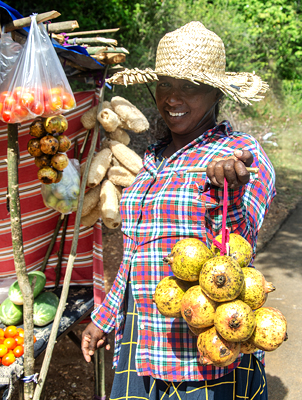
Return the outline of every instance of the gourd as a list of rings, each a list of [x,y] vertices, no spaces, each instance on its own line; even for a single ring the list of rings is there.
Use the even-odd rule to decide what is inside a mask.
[[[32,271],[28,273],[28,278],[31,285],[34,278],[35,276],[36,278],[35,286],[33,292],[34,298],[38,296],[40,294],[44,287],[46,282],[46,277],[44,273],[40,271]],[[18,305],[23,305],[23,298],[21,290],[18,281],[16,280],[17,281],[13,282],[9,289],[8,294],[9,299],[15,304]]]

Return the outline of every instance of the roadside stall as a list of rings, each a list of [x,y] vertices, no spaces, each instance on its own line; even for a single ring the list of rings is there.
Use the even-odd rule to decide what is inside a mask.
[[[12,297],[10,289],[17,279],[22,302],[11,306],[21,311],[21,317],[16,322],[3,312],[1,328],[5,331],[6,327],[11,325],[24,330],[24,355],[0,366],[0,388],[4,390],[3,399],[10,399],[15,383],[19,379],[20,399],[40,399],[55,343],[67,334],[79,346],[79,340],[72,332],[73,327],[87,318],[94,307],[101,302],[105,295],[102,256],[102,234],[101,213],[91,222],[85,222],[81,218],[89,170],[96,151],[100,150],[102,136],[101,124],[96,118],[90,128],[83,124],[83,115],[92,109],[101,112],[105,87],[105,78],[121,67],[115,64],[124,61],[128,50],[116,47],[116,40],[98,37],[82,38],[86,35],[99,35],[100,31],[82,32],[70,39],[71,33],[78,25],[76,21],[55,23],[49,22],[61,14],[53,11],[25,18],[5,3],[0,2],[0,11],[2,31],[1,44],[1,71],[0,174],[0,304]],[[54,315],[45,323],[37,323],[34,314],[35,299],[40,296],[41,291],[58,299]],[[59,151],[34,155],[35,141],[42,124],[43,136],[57,141],[58,135],[64,136],[65,141]],[[96,382],[96,396],[104,396],[104,370],[99,370],[98,358],[104,355],[100,350],[95,356]],[[72,94],[67,77],[84,81],[91,90]],[[53,184],[57,185],[66,178],[55,204],[49,201],[46,192]],[[50,42],[53,53],[37,46],[37,39],[31,31],[35,23],[36,35],[41,35]],[[34,361],[40,354],[45,356],[39,376],[34,375]],[[41,173],[44,163],[57,175],[53,181],[48,181],[49,176]],[[57,168],[45,161],[58,154]],[[40,278],[39,273],[45,278],[37,296],[35,291]],[[12,93],[12,103],[7,107],[6,93]],[[45,77],[53,82],[45,87]],[[80,172],[80,165],[86,165],[85,171]],[[61,119],[59,129],[57,124],[58,115]],[[34,88],[29,95],[28,87]],[[62,153],[65,161],[62,166]]]

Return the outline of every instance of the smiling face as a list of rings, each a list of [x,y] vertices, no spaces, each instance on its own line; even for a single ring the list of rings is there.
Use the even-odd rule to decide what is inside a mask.
[[[215,126],[215,113],[214,109],[209,114],[200,126],[197,126],[205,114],[213,105],[217,99],[219,94],[218,90],[210,86],[203,84],[195,84],[187,80],[173,78],[159,75],[156,90],[156,100],[158,109],[164,120],[172,133],[179,135],[189,135],[195,132],[196,137],[208,129]]]

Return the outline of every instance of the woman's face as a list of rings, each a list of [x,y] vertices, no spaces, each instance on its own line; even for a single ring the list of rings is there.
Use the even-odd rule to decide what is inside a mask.
[[[184,135],[195,131],[198,124],[208,110],[210,109],[217,99],[219,91],[212,87],[204,84],[194,84],[187,80],[168,77],[158,77],[159,78],[156,89],[156,100],[158,109],[163,118],[170,130],[174,133]],[[209,115],[204,122],[206,124],[213,120],[214,110]]]

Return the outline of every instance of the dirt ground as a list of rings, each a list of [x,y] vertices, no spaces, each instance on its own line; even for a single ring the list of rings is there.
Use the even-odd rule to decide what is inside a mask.
[[[55,345],[53,354],[45,387],[44,399],[51,400],[77,400],[96,399],[95,394],[94,366],[93,363],[86,363],[79,348],[67,336]],[[122,258],[122,235],[120,229],[114,230],[110,230],[104,227],[103,232],[103,248],[106,291],[109,291],[114,279]],[[260,252],[268,241],[272,238],[288,214],[287,208],[276,199],[275,199],[261,229],[258,242],[258,251]],[[149,130],[142,136],[139,137],[143,140],[130,140],[134,143],[131,147],[142,156],[144,151],[148,144],[154,142],[154,134],[158,117],[153,115],[151,110],[148,120],[154,121]],[[113,333],[109,335],[109,342],[111,345],[111,350],[105,352],[105,380],[106,398],[109,399],[110,392],[113,379],[112,361],[113,351]],[[75,328],[74,332],[79,338],[87,324],[80,324]],[[35,366],[37,372],[39,372],[42,364],[43,359],[38,359]],[[18,393],[16,389],[11,400],[19,400]]]

